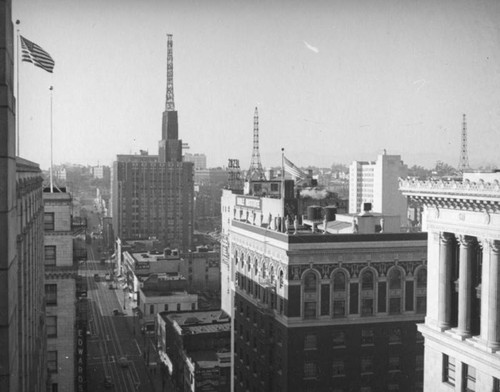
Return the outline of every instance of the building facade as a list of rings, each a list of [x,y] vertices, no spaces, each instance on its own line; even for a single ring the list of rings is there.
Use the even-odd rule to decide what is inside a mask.
[[[388,155],[384,152],[378,156],[376,161],[372,162],[362,161],[354,161],[349,167],[349,213],[361,213],[364,203],[372,203],[372,211],[389,215],[399,215],[403,224],[406,222],[407,210],[407,204],[406,200],[399,191],[399,178],[406,178],[407,174],[407,166],[404,164],[399,155]]]
[[[158,156],[151,156],[143,150],[140,155],[119,155],[113,165],[112,178],[112,207],[113,227],[117,236],[125,240],[156,238],[161,242],[164,247],[177,248],[184,252],[192,248],[194,199],[193,163],[184,161],[182,154],[182,141],[178,137],[178,129],[177,112],[173,104],[173,82],[167,76],[167,100],[166,109],[163,114],[162,131],[162,138],[159,143],[159,151]],[[172,65],[171,52],[169,53],[167,64]],[[170,95],[169,85],[172,90]]]
[[[2,106],[0,108],[0,185],[0,344],[2,352],[0,356],[0,390],[20,392],[45,392],[47,387],[47,367],[46,358],[44,284],[43,249],[43,210],[41,169],[36,164],[15,156],[16,145],[14,84],[13,79],[14,40],[11,9],[11,0],[0,2],[2,18],[0,22],[0,49],[2,65],[0,73]]]
[[[192,162],[194,165],[194,169],[197,170],[203,170],[207,168],[206,160],[206,156],[207,155],[198,153],[192,154],[187,152],[184,156],[185,161],[188,162]]]
[[[49,376],[49,382],[52,391],[71,390],[76,388],[76,379],[75,375],[76,367],[75,359],[76,351],[75,337],[76,307],[76,279],[78,271],[78,264],[74,260],[72,218],[72,197],[65,189],[55,188],[53,192],[46,188],[43,193],[44,207],[44,251],[47,343],[47,352]]]
[[[295,223],[280,225],[277,218],[283,209],[283,200],[231,194],[225,190],[222,201],[223,225],[221,246],[222,308],[231,315],[234,391],[256,390],[261,391],[422,391],[423,367],[423,342],[415,325],[424,320],[426,301],[426,233],[375,233],[325,234]],[[253,216],[271,216],[261,220]]]
[[[424,324],[418,326],[425,339],[425,391],[500,391],[500,358],[498,354],[500,347],[500,286],[499,282],[500,248],[500,173],[484,173],[464,174],[463,181],[403,181],[400,190],[411,199],[424,205],[423,220],[423,230],[428,231],[428,264],[429,272],[427,313]]]
[[[220,311],[194,312],[159,313],[157,317],[156,329],[159,355],[163,365],[167,368],[178,391],[187,392],[230,392],[230,356],[231,324],[227,315]]]

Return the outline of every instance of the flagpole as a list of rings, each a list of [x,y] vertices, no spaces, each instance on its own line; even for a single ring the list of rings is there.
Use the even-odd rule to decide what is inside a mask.
[[[284,161],[284,149],[283,147],[281,148],[282,154],[282,171],[281,196],[283,200],[283,228],[285,225],[285,219],[289,219],[287,218],[289,217],[285,216],[286,212],[285,203],[285,180]]]
[[[19,53],[20,39],[20,32],[17,28],[17,34],[16,41],[17,45],[16,52],[17,61],[16,68],[16,105],[16,121],[17,141],[16,145],[17,149],[17,156],[20,157],[20,133],[19,126],[20,122],[19,107],[19,73],[20,65],[19,67],[20,61]],[[16,25],[20,24],[20,20],[16,20]]]
[[[53,86],[50,86],[50,193],[53,193]]]

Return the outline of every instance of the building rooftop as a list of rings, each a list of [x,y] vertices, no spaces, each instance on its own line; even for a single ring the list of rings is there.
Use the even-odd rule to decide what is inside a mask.
[[[295,234],[292,228],[287,233],[271,230],[244,222],[233,219],[231,223],[233,227],[242,229],[270,238],[290,244],[323,243],[361,242],[380,241],[413,241],[418,240],[427,241],[427,233],[408,233],[404,232],[396,233],[372,233],[368,234],[354,233],[325,234],[301,228]]]
[[[213,333],[229,331],[231,330],[230,318],[221,310],[215,310],[217,311],[194,312],[170,313],[160,313],[164,319],[168,318],[171,322],[179,327],[181,334],[188,335],[206,333]]]

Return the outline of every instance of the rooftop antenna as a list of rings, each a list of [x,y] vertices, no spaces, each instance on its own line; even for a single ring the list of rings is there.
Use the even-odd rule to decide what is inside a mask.
[[[167,78],[166,101],[166,111],[175,111],[174,95],[173,80],[173,43],[172,34],[167,34]]]
[[[254,114],[254,120],[253,143],[253,149],[250,167],[247,174],[247,180],[265,180],[265,174],[262,167],[260,159],[259,144],[259,129],[258,110],[256,106]]]
[[[458,166],[458,170],[463,173],[466,170],[470,168],[469,165],[468,159],[467,142],[467,131],[466,116],[467,115],[463,114],[463,119],[461,137],[461,146],[460,157]]]

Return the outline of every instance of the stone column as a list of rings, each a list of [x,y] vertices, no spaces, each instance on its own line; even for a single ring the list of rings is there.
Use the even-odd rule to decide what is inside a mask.
[[[439,238],[439,281],[438,304],[438,328],[447,329],[451,328],[451,276],[453,238],[451,234],[442,232]]]
[[[488,240],[482,240],[483,250],[483,266],[481,298],[481,341],[485,343],[491,349],[496,350],[500,350],[500,299],[500,270],[499,266],[500,260],[500,241]]]
[[[461,336],[471,336],[471,302],[472,266],[472,258],[473,238],[465,235],[461,235],[456,238],[458,239],[460,245],[459,258],[459,271],[458,316],[458,325],[456,331]]]

